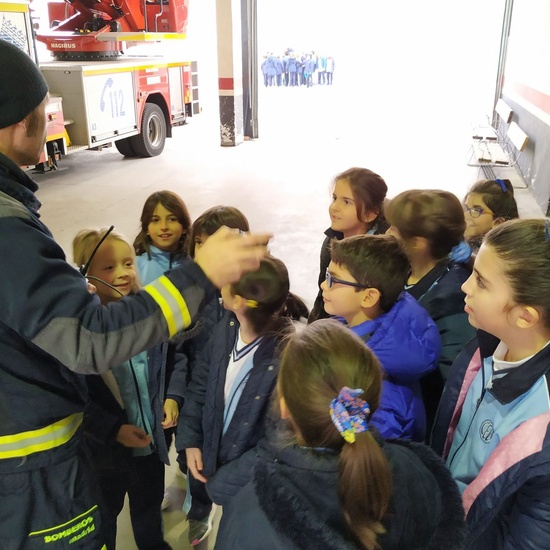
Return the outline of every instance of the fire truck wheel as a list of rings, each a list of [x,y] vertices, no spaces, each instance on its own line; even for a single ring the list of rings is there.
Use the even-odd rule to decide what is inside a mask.
[[[131,139],[131,138],[126,138],[115,141],[115,145],[117,149],[123,156],[130,157],[136,157],[137,154],[132,145]]]
[[[132,147],[138,156],[143,157],[151,157],[160,155],[164,149],[166,138],[166,123],[162,109],[157,105],[153,103],[147,103],[144,108],[142,120],[141,133],[130,138]]]

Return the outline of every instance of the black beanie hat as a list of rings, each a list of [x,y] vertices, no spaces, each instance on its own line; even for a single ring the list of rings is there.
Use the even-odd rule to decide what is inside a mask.
[[[0,129],[10,126],[21,121],[35,109],[43,100],[48,92],[48,88],[45,80],[37,66],[33,61],[23,50],[12,44],[0,39]]]

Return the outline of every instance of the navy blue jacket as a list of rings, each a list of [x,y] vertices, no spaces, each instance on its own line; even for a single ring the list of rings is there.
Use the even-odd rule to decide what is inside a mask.
[[[272,56],[269,56],[265,63],[266,63],[266,71],[269,76],[276,76],[278,72],[278,66],[276,57]]]
[[[308,75],[312,75],[315,70],[316,66],[315,61],[310,58],[306,58],[304,62],[304,73]]]
[[[439,333],[435,324],[424,309],[407,293],[403,292],[400,298],[388,312],[375,319],[350,328],[355,333],[364,340],[380,361],[385,374],[379,406],[372,416],[370,421],[378,430],[384,439],[401,438],[424,441],[426,434],[426,417],[419,380],[425,375],[436,368],[441,348]]]
[[[226,497],[232,496],[240,487],[234,485],[235,476],[246,481],[236,483],[241,486],[251,477],[248,459],[255,456],[255,446],[265,432],[265,420],[276,381],[278,370],[277,348],[281,337],[265,335],[254,354],[254,364],[227,431],[222,435],[223,428],[225,379],[230,356],[237,338],[239,324],[233,313],[226,311],[224,316],[214,329],[208,346],[198,362],[185,395],[183,410],[179,420],[176,438],[176,450],[181,452],[188,448],[201,448],[203,457],[203,475],[208,478],[207,491],[214,502],[223,505]],[[244,479],[240,471],[241,465],[245,472]],[[250,454],[244,457],[248,450]]]
[[[90,400],[85,412],[83,427],[90,452],[97,467],[104,469],[110,469],[119,465],[119,459],[121,455],[131,454],[131,450],[124,447],[116,441],[116,436],[121,426],[128,423],[125,411],[115,398],[101,376],[88,376],[86,380],[89,392]],[[169,465],[168,448],[165,431],[161,423],[164,419],[164,400],[169,397],[182,404],[186,383],[185,372],[173,377],[167,372],[168,354],[174,352],[174,347],[164,343],[149,350],[147,355],[148,363],[148,387],[154,419],[153,434],[155,445],[155,451],[163,463]],[[186,368],[187,364],[185,357],[179,363]]]
[[[469,484],[463,494],[463,500],[469,534],[467,549],[472,550],[494,549],[499,550],[541,550],[549,548],[550,534],[550,407],[548,412],[536,416],[524,422],[502,439],[480,471],[476,479]],[[498,344],[498,339],[479,330],[477,338],[471,341],[453,364],[442,398],[433,432],[432,448],[446,459],[467,391],[482,363],[483,359],[492,355]],[[512,370],[505,376],[494,380],[490,391],[501,404],[509,404],[516,399],[520,407],[522,397],[541,377],[545,377],[550,392],[550,347],[547,346],[524,364]]]
[[[298,70],[298,61],[293,57],[289,57],[286,63],[286,66],[287,72],[292,73],[296,73]]]
[[[453,362],[467,343],[475,335],[475,329],[469,324],[467,315],[464,310],[464,301],[465,295],[461,287],[471,274],[471,269],[463,263],[455,263],[445,259],[437,265],[408,291],[427,311],[437,325],[441,339],[441,351],[438,368],[423,379],[421,383],[427,418],[427,429],[429,434],[431,430],[444,385]]]
[[[360,547],[353,538],[343,516],[338,497],[338,455],[330,450],[313,449],[291,445],[268,445],[261,442],[251,481],[225,506],[215,546],[215,550],[356,550]],[[447,469],[433,452],[422,444],[395,440],[383,443],[383,449],[391,466],[393,495],[387,517],[382,521],[387,533],[378,537],[379,546],[385,550],[463,550],[465,535],[463,513],[459,492]]]
[[[465,295],[461,288],[462,284],[468,279],[471,273],[471,269],[463,263],[456,263],[446,260],[436,266],[408,291],[428,312],[438,327],[441,336],[442,348],[439,364],[439,370],[446,381],[451,365],[465,345],[475,335],[475,330],[468,321],[468,317],[464,310],[464,301]]]
[[[187,384],[191,382],[196,367],[206,350],[211,338],[214,328],[224,316],[225,310],[221,302],[221,297],[219,293],[207,303],[196,322],[187,333],[181,334],[186,340],[177,348],[184,353],[188,360],[187,377]]]

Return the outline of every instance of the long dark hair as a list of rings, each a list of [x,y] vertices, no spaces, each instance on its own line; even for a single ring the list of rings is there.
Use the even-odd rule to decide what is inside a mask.
[[[374,212],[377,214],[376,218],[368,224],[368,231],[377,225],[377,233],[385,233],[388,227],[384,215],[384,204],[388,188],[386,183],[382,177],[376,173],[368,169],[364,168],[353,167],[337,175],[333,180],[331,186],[332,190],[338,180],[345,180],[349,183],[356,205],[357,220],[363,220],[368,212]]]
[[[153,193],[147,198],[143,207],[140,219],[141,229],[134,241],[134,247],[135,251],[138,256],[146,253],[150,256],[151,239],[147,234],[148,226],[151,221],[155,209],[159,203],[167,210],[176,216],[183,229],[183,233],[175,253],[187,253],[187,241],[191,225],[191,219],[187,208],[181,197],[170,191],[164,190]]]
[[[308,310],[303,301],[295,295],[289,292],[290,283],[287,268],[282,261],[272,256],[269,256],[261,260],[259,269],[252,272],[245,273],[238,282],[231,285],[231,294],[240,296],[251,301],[254,305],[246,310],[245,315],[255,332],[259,335],[270,333],[285,333],[289,326],[289,319],[298,320],[300,316],[307,318]]]

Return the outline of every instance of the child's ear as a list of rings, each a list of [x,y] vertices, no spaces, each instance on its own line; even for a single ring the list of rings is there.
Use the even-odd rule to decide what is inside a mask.
[[[375,220],[378,215],[378,212],[374,211],[370,211],[372,212],[366,212],[363,217],[363,222],[366,223],[370,223]]]
[[[520,328],[530,328],[538,324],[541,320],[541,316],[539,311],[535,307],[529,306],[515,306],[520,309],[517,312],[516,325]]]
[[[495,227],[501,224],[506,221],[504,217],[498,217],[493,220],[492,227]]]
[[[410,239],[410,243],[409,246],[413,251],[418,252],[423,252],[423,253],[429,250],[429,244],[427,239],[423,237],[414,237]]]
[[[280,396],[279,397],[279,407],[281,419],[285,420],[289,420],[290,418],[290,413],[286,404],[284,397]]]
[[[381,294],[379,290],[375,288],[369,288],[364,290],[364,295],[360,305],[364,308],[371,308],[376,306],[380,303]]]
[[[238,309],[242,308],[246,303],[246,301],[242,296],[238,295],[233,295],[233,309],[237,310]]]

